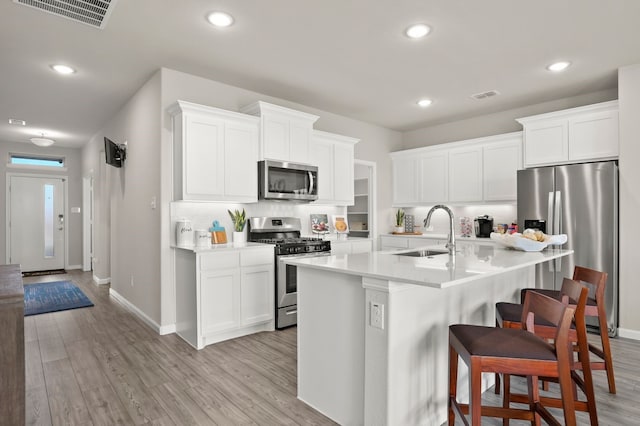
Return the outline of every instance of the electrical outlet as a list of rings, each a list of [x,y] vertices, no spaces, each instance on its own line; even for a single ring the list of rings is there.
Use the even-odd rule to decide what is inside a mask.
[[[375,328],[384,329],[384,304],[377,302],[372,301],[370,304],[370,325]]]

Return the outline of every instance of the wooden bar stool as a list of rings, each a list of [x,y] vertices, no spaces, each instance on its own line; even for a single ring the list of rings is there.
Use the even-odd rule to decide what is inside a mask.
[[[567,305],[571,303],[575,308],[574,322],[569,330],[568,337],[569,341],[575,344],[574,349],[579,353],[577,362],[572,357],[570,366],[576,400],[575,405],[577,410],[589,412],[591,426],[598,426],[595,395],[591,371],[585,317],[584,313],[588,296],[588,288],[583,286],[580,282],[565,278],[559,293],[563,304]],[[523,305],[519,304],[501,302],[496,304],[496,322],[498,327],[522,329],[522,317]],[[528,403],[528,395],[512,394],[510,390],[510,376],[506,373],[503,378],[503,406],[508,407],[511,402]],[[538,318],[535,322],[535,334],[547,340],[553,339],[556,330],[554,326],[548,322]],[[557,398],[547,397],[541,397],[541,401],[547,406],[562,408],[562,401]],[[586,396],[586,402],[577,400],[576,383]],[[496,374],[496,394],[500,386],[499,374]],[[582,378],[577,374],[576,370],[582,370]],[[508,419],[503,425],[508,426]]]
[[[606,313],[605,308],[605,288],[608,275],[607,273],[579,266],[574,267],[573,280],[581,282],[587,285],[590,289],[589,296],[585,311],[585,316],[590,317],[597,317],[600,329],[601,348],[589,343],[589,351],[599,357],[603,361],[591,361],[591,370],[605,370],[607,375],[608,385],[610,393],[615,394],[616,390],[613,364],[610,346]],[[524,294],[530,290],[538,292],[549,296],[553,298],[559,298],[559,291],[554,290],[534,289],[523,289],[521,292],[521,299],[524,300]]]
[[[576,425],[575,407],[570,366],[570,361],[573,357],[572,346],[569,340],[569,332],[575,309],[559,301],[534,292],[526,294],[521,322],[525,325],[523,329],[515,329],[468,325],[450,325],[449,330],[449,380],[448,425],[455,425],[456,411],[467,425],[465,414],[470,414],[472,425],[479,425],[483,416],[528,420],[535,424],[540,424],[541,418],[550,424],[556,425],[560,424],[543,405],[538,391],[538,376],[558,378],[563,402],[564,424],[571,426]],[[482,372],[522,375],[527,376],[529,409],[498,407],[481,405],[481,376]],[[469,404],[462,404],[457,401],[457,388],[458,356],[462,359],[469,368],[469,382],[470,392]],[[535,334],[535,318],[543,318],[555,327],[554,346]]]

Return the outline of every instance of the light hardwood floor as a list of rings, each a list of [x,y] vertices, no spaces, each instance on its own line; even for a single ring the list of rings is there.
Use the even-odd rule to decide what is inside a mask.
[[[95,303],[94,307],[33,316],[25,318],[27,424],[48,425],[129,425],[138,424],[177,425],[249,424],[264,425],[325,425],[334,423],[296,398],[296,329],[257,334],[212,345],[200,351],[195,350],[175,335],[160,336],[108,296],[108,286],[94,286],[89,273],[73,272],[69,274],[24,278],[25,284],[70,279]],[[640,342],[614,338],[612,342],[618,390],[618,395],[609,395],[604,372],[594,372],[600,425],[640,425]],[[486,392],[483,400],[493,403],[499,401],[492,392]],[[486,419],[485,424],[493,425],[502,424],[499,420]],[[588,418],[580,413],[580,424],[588,424]],[[526,423],[512,421],[513,425]]]

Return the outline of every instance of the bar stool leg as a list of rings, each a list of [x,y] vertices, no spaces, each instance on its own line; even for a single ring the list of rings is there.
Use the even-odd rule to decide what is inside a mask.
[[[455,414],[453,405],[453,401],[457,401],[457,386],[458,364],[458,354],[450,344],[449,349],[449,388],[448,411],[448,426],[455,426]]]
[[[510,375],[504,373],[503,378],[503,387],[502,391],[503,399],[503,408],[510,408]],[[505,417],[503,420],[503,426],[509,426],[510,423],[510,419]]]
[[[598,307],[598,312],[602,350],[604,357],[605,367],[608,381],[609,391],[612,394],[616,394],[616,389],[612,358],[608,332],[608,326],[606,320],[606,314],[604,311],[604,307],[599,304]]]
[[[536,409],[536,406],[539,402],[539,388],[538,390],[539,382],[537,376],[527,376],[527,382],[529,401],[530,409],[534,414],[534,418],[531,422],[531,426],[541,426],[541,418]]]
[[[469,404],[469,411],[471,418],[471,424],[474,426],[481,424],[481,414],[482,410],[481,403],[481,393],[482,389],[481,370],[480,362],[472,356],[469,367],[469,387],[470,391]]]

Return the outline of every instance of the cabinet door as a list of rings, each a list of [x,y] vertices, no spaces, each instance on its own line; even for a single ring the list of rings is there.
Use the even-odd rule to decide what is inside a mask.
[[[568,128],[566,120],[545,120],[540,122],[525,124],[524,133],[525,167],[543,165],[547,165],[568,161]]]
[[[401,206],[415,205],[418,200],[417,187],[419,177],[417,173],[417,161],[412,157],[403,157],[399,158],[392,158],[392,172],[393,194],[393,206],[403,207]]]
[[[185,119],[183,149],[183,199],[198,200],[205,200],[217,197],[224,193],[224,121],[216,118],[197,115],[187,115]]]
[[[351,254],[352,251],[350,242],[346,241],[331,241],[331,254],[334,255]]]
[[[408,238],[404,237],[396,237],[380,235],[380,242],[381,250],[395,249],[400,248],[409,248],[408,242]]]
[[[240,268],[230,268],[228,269],[214,270],[201,272],[200,317],[201,331],[199,334],[205,336],[208,334],[235,328],[239,322],[240,306],[239,308]]]
[[[252,202],[257,202],[257,171],[258,149],[258,124],[253,125],[234,121],[227,121],[225,128],[225,148],[224,152],[225,176],[225,200],[229,201]]]
[[[446,151],[423,154],[418,160],[418,171],[417,176],[414,176],[414,180],[418,186],[419,198],[419,203],[441,203],[449,200],[448,155]]]
[[[483,150],[483,198],[487,201],[509,201],[517,199],[517,172],[521,167],[522,162],[521,145],[521,139],[518,138],[511,141],[506,141],[485,146]]]
[[[290,140],[289,153],[288,160],[293,162],[302,163],[310,163],[309,149],[311,138],[312,125],[308,121],[298,122],[292,119],[290,122]]]
[[[372,251],[372,240],[366,240],[360,241],[352,240],[350,241],[351,245],[351,252],[352,254],[361,253],[368,253]]]
[[[482,201],[482,148],[462,148],[449,151],[449,201],[459,202],[462,201]]]
[[[324,204],[330,204],[333,202],[334,190],[334,148],[333,143],[324,139],[316,136],[310,149],[313,162],[318,168],[318,180],[317,184],[318,192],[318,199],[315,203]]]
[[[618,146],[619,142],[618,131],[619,133],[618,110],[608,110],[584,115],[569,120],[569,160],[586,160],[610,158],[618,157],[619,151]]]
[[[243,267],[241,274],[241,294],[240,299],[241,325],[249,325],[272,320],[274,316],[274,271],[272,265],[258,265],[260,266]]]
[[[262,154],[262,158],[289,161],[290,130],[289,119],[266,113],[264,113],[262,118],[263,122],[262,145],[263,150]]]
[[[334,196],[335,204],[340,205],[354,205],[354,150],[353,145],[349,144],[336,143],[334,147]]]

